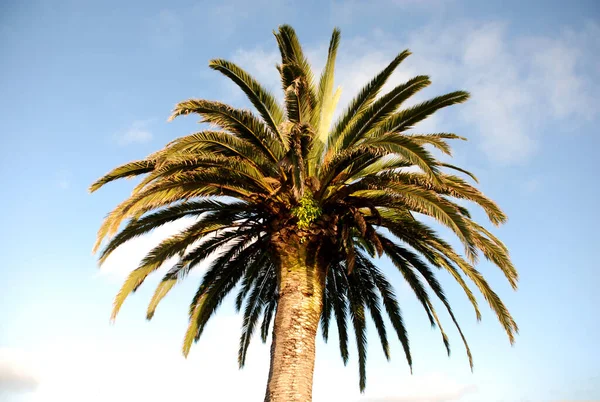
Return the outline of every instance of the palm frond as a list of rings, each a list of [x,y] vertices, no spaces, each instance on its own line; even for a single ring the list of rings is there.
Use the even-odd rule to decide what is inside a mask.
[[[247,177],[231,171],[225,171],[215,168],[211,168],[196,172],[188,172],[170,176],[162,179],[118,205],[106,218],[98,231],[97,240],[94,250],[98,248],[105,237],[115,233],[123,221],[130,217],[138,217],[151,210],[170,205],[178,201],[191,199],[195,197],[203,197],[219,195],[226,196],[232,196],[236,198],[252,202],[254,194],[264,191],[258,183],[248,181]]]
[[[330,41],[327,60],[319,81],[318,92],[318,109],[319,115],[317,133],[317,137],[321,142],[325,143],[329,130],[335,107],[335,94],[333,93],[334,75],[335,62],[340,39],[340,30],[335,28]]]
[[[111,318],[114,321],[123,303],[129,294],[135,291],[143,283],[147,276],[161,267],[164,262],[170,258],[175,256],[184,251],[204,234],[216,231],[222,226],[214,225],[208,226],[203,220],[192,225],[185,230],[164,240],[157,246],[152,249],[141,261],[139,267],[130,273],[114,300]]]
[[[261,339],[263,343],[266,343],[269,332],[270,325],[277,307],[277,296],[273,295],[269,303],[265,307],[263,316],[263,320],[261,326]]]
[[[327,275],[325,286],[323,293],[323,308],[321,314],[320,320],[322,335],[325,342],[327,342],[329,337],[329,325],[333,311],[331,298],[335,296],[335,289],[333,284],[333,280],[332,276],[333,274],[331,269],[329,269]]]
[[[392,325],[403,347],[404,353],[412,374],[412,358],[410,350],[410,346],[408,336],[402,317],[401,311],[392,287],[383,274],[372,265],[370,272],[377,287],[381,295],[383,304]]]
[[[365,305],[368,309],[374,324],[378,333],[383,352],[387,360],[390,361],[389,343],[388,345],[387,333],[381,312],[381,300],[378,290],[370,273],[370,271],[373,267],[369,260],[361,253],[357,253],[357,266],[356,275],[360,283],[359,284]]]
[[[369,131],[379,125],[391,116],[401,104],[413,95],[430,84],[429,76],[417,76],[404,83],[396,87],[376,101],[368,108],[342,132],[337,142],[331,150],[335,152],[341,149],[347,149],[360,142]]]
[[[215,277],[209,281],[203,279],[190,306],[190,322],[184,340],[184,355],[187,356],[191,347],[192,341],[197,341],[201,336],[205,326],[209,319],[216,311],[227,294],[232,290],[242,277],[247,265],[248,257],[256,252],[256,245],[251,245],[238,254],[236,257],[223,265],[221,261],[217,260],[213,261],[207,272],[216,272]]]
[[[105,247],[100,254],[98,263],[102,264],[110,255],[115,250],[120,246],[130,240],[145,234],[168,223],[173,222],[186,217],[194,216],[198,217],[207,212],[221,210],[226,210],[230,213],[245,211],[248,207],[247,203],[238,201],[226,203],[210,199],[203,199],[201,200],[184,202],[165,208],[136,220],[131,220],[123,230],[116,235]]]
[[[349,311],[355,334],[358,357],[359,369],[359,387],[362,394],[366,386],[366,365],[367,351],[366,346],[367,342],[366,333],[366,324],[363,297],[362,292],[363,290],[359,283],[356,283],[357,275],[348,275],[348,283],[349,281],[348,291]]]
[[[240,368],[244,368],[248,349],[255,326],[261,313],[274,293],[277,286],[276,277],[274,271],[263,271],[263,275],[259,277],[257,282],[247,301],[243,319],[244,323],[242,327],[238,356],[238,363]]]
[[[335,296],[330,299],[333,307],[333,312],[336,320],[336,324],[338,331],[338,335],[340,352],[344,365],[346,365],[349,357],[348,346],[347,319],[348,315],[347,280],[341,268],[335,269],[335,266],[331,268],[332,274],[331,278],[333,282],[334,293],[331,295]]]
[[[201,122],[206,123],[213,124],[251,143],[261,155],[275,163],[279,160],[276,155],[283,155],[282,143],[280,144],[274,134],[263,124],[265,123],[248,111],[236,109],[220,102],[197,99],[191,99],[178,103],[175,107],[169,119],[170,120],[182,115],[193,114],[191,113],[199,114],[202,118]]]
[[[431,145],[448,156],[452,156],[452,152],[451,148],[445,140],[452,139],[458,139],[466,141],[466,138],[458,136],[459,135],[448,133],[436,133],[434,134],[410,134],[409,137],[414,141],[421,145],[426,144]]]
[[[346,128],[353,120],[358,118],[372,103],[393,72],[403,60],[411,54],[409,50],[405,50],[394,58],[390,64],[379,73],[367,84],[363,87],[356,97],[352,100],[347,108],[336,123],[328,138],[328,148],[331,149],[334,144],[338,141],[339,137]]]
[[[130,162],[112,170],[92,184],[89,189],[90,193],[93,193],[101,187],[110,182],[123,178],[129,178],[150,172],[154,169],[155,162],[151,160],[141,160],[139,161]]]
[[[465,91],[456,91],[451,93],[433,98],[433,99],[423,102],[394,114],[389,117],[376,129],[372,131],[370,135],[377,137],[384,133],[400,133],[406,131],[438,110],[453,105],[463,103],[470,97],[469,93]]]
[[[269,127],[277,136],[282,146],[285,146],[285,139],[279,129],[279,125],[284,121],[283,112],[273,95],[249,74],[241,68],[233,63],[222,59],[216,59],[209,62],[209,67],[220,72],[229,78],[242,89]]]
[[[277,42],[281,56],[282,61],[282,65],[294,65],[298,66],[299,72],[295,77],[301,77],[307,82],[314,97],[315,97],[313,85],[313,76],[311,67],[303,52],[302,48],[295,31],[290,25],[280,25],[277,31],[273,32]],[[291,82],[284,82],[284,92]]]

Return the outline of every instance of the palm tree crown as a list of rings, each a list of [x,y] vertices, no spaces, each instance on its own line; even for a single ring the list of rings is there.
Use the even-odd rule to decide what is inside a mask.
[[[357,94],[333,125],[332,118],[341,91],[334,89],[334,66],[341,33],[334,29],[325,66],[317,82],[292,27],[282,25],[275,33],[282,63],[277,66],[284,94],[283,106],[250,75],[233,63],[218,58],[208,65],[233,81],[246,95],[257,112],[239,109],[214,101],[191,99],[177,104],[170,118],[195,113],[214,128],[178,138],[147,158],[119,166],[90,186],[91,192],[114,180],[144,175],[130,197],[116,207],[101,225],[94,251],[108,238],[100,253],[100,264],[123,243],[183,217],[194,217],[192,225],[153,248],[126,280],[114,301],[113,320],[129,294],[136,291],[148,276],[174,256],[178,260],[161,281],[149,304],[146,317],[150,320],[163,297],[197,265],[210,257],[210,264],[189,307],[189,325],[182,348],[186,356],[193,342],[199,339],[208,321],[226,296],[238,288],[235,302],[244,317],[239,349],[239,365],[243,367],[252,334],[258,328],[265,342],[282,296],[286,267],[285,244],[302,244],[306,253],[302,275],[322,277],[321,300],[317,311],[324,338],[328,338],[331,319],[336,323],[341,355],[345,363],[348,358],[349,331],[356,337],[361,391],[365,388],[366,316],[370,315],[380,338],[384,354],[389,359],[388,336],[384,313],[403,347],[408,364],[412,365],[408,337],[393,287],[373,260],[385,254],[401,273],[425,311],[432,326],[437,326],[449,353],[449,343],[431,298],[440,300],[461,335],[472,367],[470,349],[435,273],[435,269],[447,270],[463,289],[480,320],[479,305],[464,276],[476,286],[498,318],[512,343],[518,328],[508,310],[474,265],[480,254],[499,267],[515,290],[518,277],[504,244],[482,226],[471,219],[470,211],[455,200],[468,200],[480,206],[494,226],[506,222],[506,217],[497,205],[454,171],[476,180],[471,173],[436,159],[431,152],[432,147],[450,156],[448,141],[464,139],[451,133],[417,134],[406,132],[439,109],[466,101],[470,95],[460,90],[408,107],[402,106],[410,97],[430,84],[428,76],[417,76],[383,94],[379,93],[389,77],[410,52],[402,51]],[[451,229],[464,246],[464,257],[419,218],[417,214],[429,216]]]

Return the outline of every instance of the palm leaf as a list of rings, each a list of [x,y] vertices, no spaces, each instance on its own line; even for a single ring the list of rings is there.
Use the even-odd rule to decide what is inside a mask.
[[[271,94],[257,81],[249,74],[233,63],[222,59],[216,59],[209,62],[209,67],[220,72],[232,80],[235,84],[239,86],[253,104],[269,127],[277,136],[282,146],[285,146],[285,141],[278,127],[284,121],[283,112],[272,94]]]

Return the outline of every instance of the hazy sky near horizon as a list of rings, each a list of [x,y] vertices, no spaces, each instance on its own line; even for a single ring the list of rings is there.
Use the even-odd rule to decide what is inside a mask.
[[[464,295],[447,276],[440,276],[472,348],[476,367],[471,374],[458,334],[444,316],[453,352],[448,359],[438,332],[431,329],[416,299],[385,260],[380,263],[394,281],[408,328],[415,362],[411,377],[398,342],[392,342],[392,361],[387,363],[371,327],[366,394],[359,394],[356,356],[343,368],[335,336],[325,346],[319,334],[313,401],[399,402],[492,401],[600,401],[600,273],[597,259],[600,196],[597,154],[600,143],[600,5],[595,1],[510,1],[408,0],[295,2],[287,0],[143,2],[64,0],[48,1],[0,1],[0,136],[1,220],[4,228],[0,235],[0,402],[82,401],[209,401],[262,400],[268,371],[268,347],[255,338],[244,370],[236,369],[240,319],[228,300],[186,360],[179,351],[187,323],[187,308],[202,273],[193,274],[164,300],[152,322],[145,321],[145,308],[160,275],[154,277],[125,303],[115,325],[109,325],[110,306],[122,280],[152,245],[184,224],[167,227],[126,245],[99,270],[91,249],[101,219],[132,190],[132,182],[115,183],[89,196],[88,184],[116,165],[145,156],[174,138],[198,130],[195,117],[165,122],[176,102],[196,96],[248,107],[242,93],[206,64],[213,58],[231,58],[275,91],[279,91],[276,73],[277,51],[271,31],[284,22],[295,27],[316,69],[323,65],[332,27],[341,27],[342,39],[337,66],[337,83],[343,87],[341,106],[398,53],[407,47],[413,52],[391,81],[397,83],[418,74],[430,74],[433,84],[417,98],[423,99],[456,89],[469,90],[473,98],[465,104],[447,109],[416,127],[421,132],[456,132],[470,140],[456,145],[454,162],[478,174],[483,191],[502,206],[510,222],[495,231],[507,245],[521,276],[519,292],[513,292],[497,269],[482,261],[480,268],[511,310],[522,331],[512,348],[490,310],[483,308],[483,322],[477,323]]]

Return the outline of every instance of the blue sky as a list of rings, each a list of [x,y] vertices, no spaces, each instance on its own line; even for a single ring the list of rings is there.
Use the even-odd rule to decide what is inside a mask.
[[[0,113],[0,177],[3,184],[0,213],[4,229],[0,235],[0,401],[33,401],[218,400],[262,400],[268,368],[268,347],[255,340],[245,369],[237,371],[237,343],[241,319],[227,302],[186,361],[180,354],[188,303],[201,276],[192,276],[165,300],[151,323],[144,321],[145,305],[159,276],[127,301],[115,325],[109,325],[110,305],[122,279],[151,246],[178,227],[170,227],[124,246],[99,272],[91,248],[102,217],[131,191],[132,182],[118,183],[89,196],[88,184],[114,166],[146,155],[173,139],[196,129],[194,118],[165,122],[175,102],[193,97],[217,99],[239,106],[248,105],[231,84],[206,66],[209,58],[224,57],[239,63],[277,91],[275,42],[270,32],[283,22],[294,25],[316,68],[323,64],[328,39],[334,25],[343,30],[336,80],[343,87],[342,104],[398,52],[409,47],[413,53],[393,79],[396,83],[417,74],[429,74],[434,84],[423,93],[423,99],[454,89],[467,89],[474,95],[467,104],[445,110],[416,128],[422,132],[449,131],[468,137],[470,141],[456,146],[455,162],[479,175],[482,189],[503,207],[510,221],[496,232],[508,246],[521,276],[519,292],[514,293],[495,268],[482,262],[481,269],[510,308],[522,331],[512,348],[489,310],[478,324],[464,297],[448,277],[441,277],[472,346],[476,368],[471,374],[457,334],[447,326],[453,347],[451,359],[446,356],[438,334],[430,329],[415,299],[383,260],[396,284],[410,333],[415,364],[411,377],[396,343],[392,349],[392,363],[385,362],[377,342],[370,343],[366,394],[358,394],[356,357],[344,369],[334,338],[327,347],[319,339],[314,401],[600,401],[600,333],[597,253],[600,197],[597,163],[600,86],[600,6],[594,1],[509,1],[407,0],[308,2],[277,1],[165,2],[6,1],[0,7]]]

